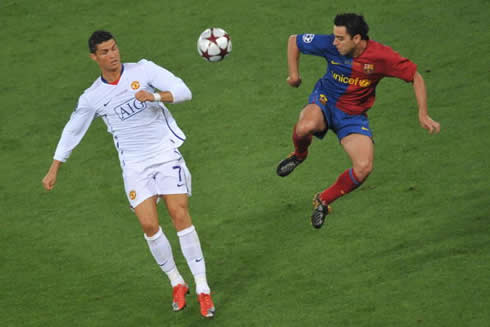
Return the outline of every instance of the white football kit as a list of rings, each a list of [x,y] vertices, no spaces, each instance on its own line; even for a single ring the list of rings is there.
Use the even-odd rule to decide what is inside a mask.
[[[184,142],[185,136],[164,104],[160,102],[139,102],[134,95],[141,89],[152,93],[156,90],[172,92],[174,104],[191,99],[191,92],[182,80],[167,70],[150,61],[143,59],[136,63],[123,63],[120,80],[116,85],[108,84],[101,75],[80,97],[77,106],[64,129],[54,155],[55,160],[65,162],[86,133],[94,118],[101,117],[107,126],[108,132],[113,135],[114,143],[119,155],[127,197],[133,208],[150,196],[158,194],[191,194],[191,176],[178,149]]]

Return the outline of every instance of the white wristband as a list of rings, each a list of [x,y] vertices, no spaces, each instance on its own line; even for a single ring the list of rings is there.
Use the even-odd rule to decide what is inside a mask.
[[[161,101],[161,96],[158,92],[154,92],[156,93],[153,93],[154,99],[154,100],[152,101],[157,102]]]

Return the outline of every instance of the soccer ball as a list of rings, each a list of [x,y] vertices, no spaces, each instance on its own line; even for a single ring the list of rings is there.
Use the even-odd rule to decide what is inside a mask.
[[[230,36],[227,32],[220,28],[209,28],[202,32],[198,39],[197,44],[197,49],[200,56],[206,60],[212,62],[217,62],[222,60],[226,56],[230,54],[232,49],[232,44]]]

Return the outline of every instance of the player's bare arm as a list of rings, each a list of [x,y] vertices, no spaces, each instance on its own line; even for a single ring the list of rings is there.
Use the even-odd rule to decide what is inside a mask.
[[[414,76],[413,85],[415,95],[418,105],[418,115],[420,126],[429,131],[430,134],[439,133],[440,129],[440,124],[432,119],[428,114],[427,103],[427,95],[425,83],[423,78],[421,74],[417,71]]]
[[[57,174],[62,162],[57,160],[54,160],[49,169],[48,172],[44,178],[43,177],[42,183],[44,188],[49,191],[53,189],[56,183]]]
[[[301,83],[301,79],[299,73],[299,64],[300,52],[297,46],[296,41],[296,35],[290,35],[288,42],[288,76],[287,80],[288,84],[292,87],[299,87]]]
[[[160,101],[166,103],[173,103],[174,99],[172,93],[167,91],[161,91],[153,93],[143,90],[141,90],[135,94],[135,98],[139,101],[141,102],[152,101]],[[158,96],[160,96],[160,99],[158,99]]]

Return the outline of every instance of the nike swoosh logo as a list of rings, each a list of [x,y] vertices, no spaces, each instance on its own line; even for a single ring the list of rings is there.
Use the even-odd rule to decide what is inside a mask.
[[[336,65],[340,65],[340,63],[336,62],[332,60],[331,59],[331,64]]]
[[[184,185],[185,184],[177,184],[177,187],[180,187]]]
[[[203,260],[203,257],[197,259],[195,259],[195,262],[199,262]]]
[[[104,108],[105,107],[113,100],[111,99],[106,103],[104,104]]]

